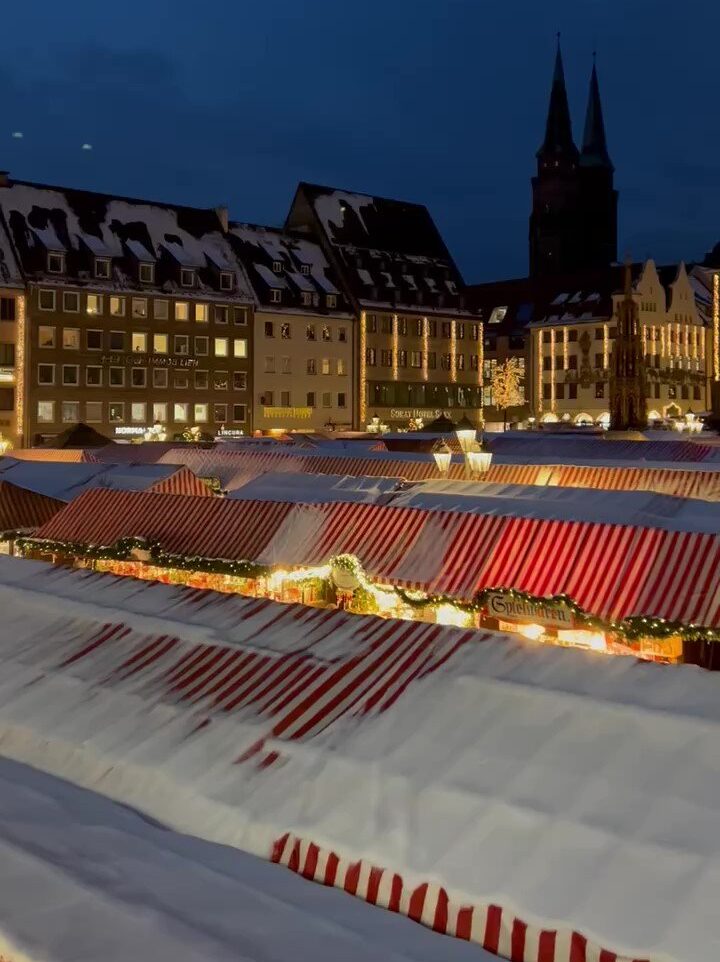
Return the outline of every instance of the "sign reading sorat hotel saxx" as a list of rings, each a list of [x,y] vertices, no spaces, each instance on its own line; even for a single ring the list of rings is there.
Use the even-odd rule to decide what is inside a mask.
[[[104,354],[101,358],[101,363],[108,366],[114,365],[153,366],[179,368],[195,368],[198,364],[197,358],[139,353],[125,354]]]
[[[550,606],[539,603],[534,603],[512,598],[500,592],[493,592],[488,595],[487,600],[488,611],[490,616],[509,621],[532,623],[560,628],[571,628],[575,626],[571,610],[562,604]]]

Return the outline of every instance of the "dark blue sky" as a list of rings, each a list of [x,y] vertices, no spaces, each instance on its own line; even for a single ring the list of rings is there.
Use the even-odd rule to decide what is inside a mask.
[[[32,0],[3,12],[1,165],[17,177],[206,206],[227,202],[235,218],[266,223],[281,222],[297,181],[303,179],[427,203],[468,281],[516,276],[526,271],[529,180],[542,134],[553,60],[554,33],[560,28],[576,139],[580,137],[593,48],[596,44],[610,151],[620,192],[620,251],[664,261],[697,258],[720,238],[720,127],[717,104],[720,93],[720,4],[715,0],[476,0],[214,0],[131,0],[105,4],[92,0]]]

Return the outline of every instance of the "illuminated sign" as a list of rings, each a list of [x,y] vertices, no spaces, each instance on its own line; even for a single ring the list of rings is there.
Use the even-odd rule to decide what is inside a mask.
[[[138,426],[117,426],[113,429],[116,436],[144,436],[148,430],[148,427]]]
[[[106,354],[101,356],[101,363],[105,365],[127,365],[168,367],[184,369],[197,367],[199,359],[188,357],[172,357],[165,355],[159,355],[140,353],[132,354]]]
[[[512,598],[500,592],[493,592],[488,595],[487,600],[488,611],[490,616],[505,620],[512,620],[562,628],[572,627],[574,623],[572,613],[565,605],[545,605],[541,603],[532,603]]]
[[[441,416],[443,412],[439,409],[390,409],[390,418],[396,420],[410,420],[412,419],[433,420]]]
[[[0,367],[0,383],[9,383],[14,382],[15,378],[15,367]]]
[[[307,419],[311,418],[313,409],[309,407],[263,407],[263,416],[269,418],[290,418]]]

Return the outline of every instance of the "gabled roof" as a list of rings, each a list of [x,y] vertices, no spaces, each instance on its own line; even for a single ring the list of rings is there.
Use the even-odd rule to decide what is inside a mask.
[[[422,205],[306,183],[300,183],[286,223],[292,229],[310,231],[319,237],[325,251],[337,267],[348,290],[356,304],[369,308],[392,309],[438,314],[469,313],[465,305],[463,280],[427,208]]]

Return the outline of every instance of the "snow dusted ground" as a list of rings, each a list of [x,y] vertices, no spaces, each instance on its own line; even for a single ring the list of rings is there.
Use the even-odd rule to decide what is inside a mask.
[[[0,752],[135,807],[180,831],[293,865],[295,851],[306,867],[312,856],[325,871],[336,856],[342,869],[358,864],[355,891],[369,898],[373,866],[395,873],[408,893],[425,884],[449,897],[448,930],[461,929],[461,906],[474,913],[467,930],[477,942],[490,930],[494,906],[513,921],[492,943],[506,958],[582,962],[648,959],[654,962],[717,962],[720,939],[720,676],[688,667],[667,667],[556,649],[536,649],[499,636],[445,629],[423,636],[422,660],[446,653],[427,673],[402,667],[410,648],[401,634],[371,691],[359,686],[381,651],[367,648],[372,633],[427,631],[428,626],[346,616],[322,637],[322,612],[304,616],[297,608],[149,584],[50,569],[30,562],[0,558]],[[382,905],[392,901],[391,876],[381,874],[375,896]],[[389,682],[403,669],[406,679],[392,702],[383,703]],[[321,679],[309,705],[302,699],[313,679]],[[295,672],[303,683],[291,696],[287,679]],[[329,720],[319,725],[315,714],[322,708]]]
[[[157,962],[375,962],[380,959],[390,962],[489,962],[491,956],[478,947],[438,935],[403,917],[377,909],[336,890],[317,886],[275,865],[234,850],[164,829],[125,807],[26,766],[0,758],[0,954],[15,962],[123,962],[133,959]]]

